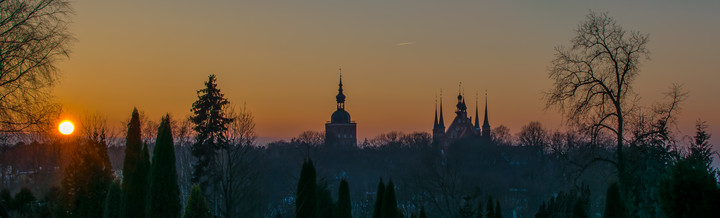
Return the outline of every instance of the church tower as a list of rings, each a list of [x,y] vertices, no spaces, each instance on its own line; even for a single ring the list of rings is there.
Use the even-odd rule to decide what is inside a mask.
[[[346,97],[343,92],[342,75],[340,75],[338,94],[336,96],[337,109],[331,116],[331,120],[325,124],[325,141],[326,145],[357,146],[356,129],[356,123],[351,121],[350,115],[345,109],[345,101]]]

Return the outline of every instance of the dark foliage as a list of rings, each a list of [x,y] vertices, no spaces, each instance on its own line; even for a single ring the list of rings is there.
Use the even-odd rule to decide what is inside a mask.
[[[297,187],[296,210],[296,218],[313,218],[318,216],[317,212],[318,210],[317,200],[318,200],[316,188],[317,188],[316,179],[316,174],[314,166],[312,160],[308,159],[303,164],[300,176]]]
[[[193,115],[190,117],[190,121],[194,124],[193,129],[197,134],[192,149],[192,155],[198,160],[193,166],[192,182],[199,184],[206,194],[208,193],[208,182],[212,179],[217,149],[223,144],[228,142],[225,133],[228,128],[227,125],[233,120],[228,118],[223,109],[229,102],[220,91],[217,87],[215,75],[210,75],[205,83],[205,88],[197,91],[198,100],[193,103],[192,108]]]
[[[103,216],[105,218],[117,218],[121,217],[122,203],[121,199],[122,195],[120,185],[118,181],[114,181],[109,187],[105,201]]]
[[[606,199],[605,209],[602,217],[609,218],[622,218],[626,217],[626,210],[624,206],[624,202],[622,200],[620,196],[620,191],[617,182],[610,184],[607,190]]]
[[[574,217],[583,216],[587,217],[587,208],[590,203],[590,191],[588,186],[585,186],[580,189],[574,189],[567,193],[563,192],[558,193],[556,197],[552,197],[547,202],[543,202],[535,216],[537,218],[562,217]]]
[[[380,178],[378,183],[378,187],[376,193],[376,200],[374,206],[373,214],[373,218],[378,218],[382,217],[382,210],[383,200],[384,196],[385,186],[382,180],[382,178]]]
[[[397,217],[399,213],[397,205],[397,201],[395,193],[395,187],[393,183],[392,179],[390,179],[387,186],[386,185],[385,192],[383,197],[382,206],[382,218],[393,218]]]
[[[680,158],[667,168],[666,174],[661,178],[659,195],[662,209],[667,217],[712,217],[717,215],[717,204],[720,203],[720,194],[718,187],[715,170],[710,167],[711,161],[710,150],[712,146],[708,142],[710,135],[706,133],[704,123],[698,121],[696,135],[690,147],[690,152],[687,156]]]
[[[64,207],[62,216],[75,217],[102,217],[104,205],[108,187],[112,181],[112,170],[107,153],[107,148],[104,133],[95,132],[90,139],[83,139],[76,147],[69,164],[65,170],[65,176],[62,182],[62,195]]]
[[[337,205],[336,216],[334,217],[341,218],[351,218],[352,216],[352,205],[350,199],[350,195],[348,181],[343,178],[340,183],[340,184],[338,192],[338,200]]]
[[[194,185],[187,203],[183,217],[186,218],[213,218],[211,211],[205,199],[199,186]]]
[[[125,146],[125,153],[123,164],[122,197],[122,211],[123,217],[140,217],[144,216],[145,210],[145,203],[147,184],[147,174],[149,167],[149,157],[143,147],[143,143],[141,137],[141,125],[138,110],[134,108],[129,122],[127,125],[127,132]]]
[[[179,189],[177,181],[177,176],[175,154],[169,115],[165,115],[162,119],[158,130],[158,134],[152,157],[152,162],[149,173],[149,184],[147,192],[146,204],[146,217],[180,217],[181,207]]]

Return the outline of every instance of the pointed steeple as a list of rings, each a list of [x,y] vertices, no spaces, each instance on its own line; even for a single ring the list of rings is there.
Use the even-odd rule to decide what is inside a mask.
[[[474,127],[476,130],[480,130],[479,118],[478,111],[478,106],[479,108],[478,101],[478,97],[476,92],[476,104],[475,119],[475,123]]]
[[[442,96],[442,90],[441,88],[440,95],[440,102],[439,107],[440,105],[440,111],[438,127],[443,129],[444,130],[445,128],[443,112],[442,103],[443,103]]]
[[[340,76],[338,94],[336,95],[337,109],[340,110],[344,110],[344,104],[346,96],[343,93],[342,75],[340,72]]]
[[[488,119],[487,100],[487,92],[486,90],[485,97],[485,111],[484,120],[482,128],[482,136],[490,137],[491,131]]]
[[[435,108],[434,106],[435,113],[433,129],[434,131],[438,126],[438,120],[437,105],[438,107],[437,102],[437,94],[435,97]]]

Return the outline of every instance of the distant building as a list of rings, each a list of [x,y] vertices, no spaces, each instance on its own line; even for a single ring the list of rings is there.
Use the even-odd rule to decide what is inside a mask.
[[[325,124],[325,143],[328,145],[353,146],[357,146],[356,129],[356,123],[352,121],[349,113],[345,109],[345,101],[346,97],[343,93],[342,75],[340,77],[338,93],[336,96],[337,109],[331,116],[331,120]]]
[[[476,101],[475,122],[474,126],[471,119],[467,114],[467,106],[462,93],[459,93],[457,97],[458,101],[456,105],[456,116],[448,128],[445,128],[442,105],[442,97],[441,95],[439,108],[440,112],[438,120],[438,110],[436,104],[435,113],[435,117],[433,129],[433,142],[446,146],[458,140],[473,136],[484,137],[490,138],[491,133],[491,128],[488,121],[487,102],[487,97],[486,95],[484,123],[483,121],[482,129],[479,122],[478,105]]]

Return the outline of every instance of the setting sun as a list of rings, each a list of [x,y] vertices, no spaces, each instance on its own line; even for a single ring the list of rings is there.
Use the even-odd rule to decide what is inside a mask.
[[[72,122],[66,120],[66,121],[61,122],[58,129],[59,129],[60,133],[64,135],[68,135],[72,133],[74,130],[74,126],[72,123]]]

